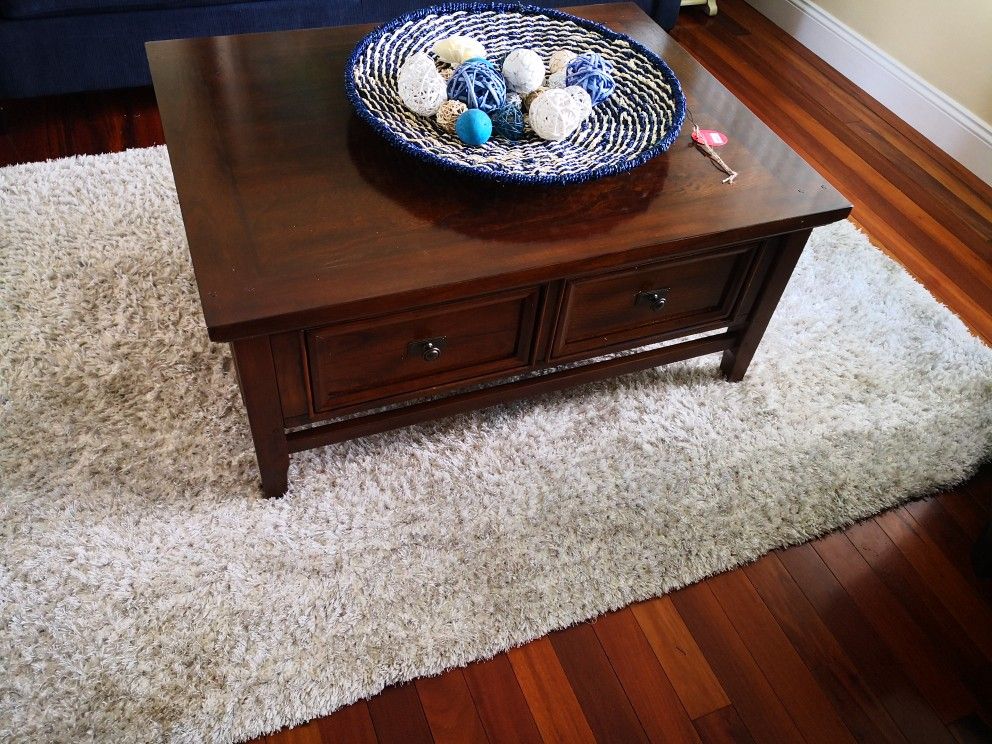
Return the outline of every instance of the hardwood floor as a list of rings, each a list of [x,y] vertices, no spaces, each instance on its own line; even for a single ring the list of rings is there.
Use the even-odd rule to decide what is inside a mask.
[[[987,465],[968,484],[899,508],[809,544],[770,554],[749,566],[550,635],[489,660],[396,687],[309,724],[257,740],[271,744],[332,742],[609,741],[779,742],[798,741],[992,742],[992,585],[972,572],[969,551],[990,517],[992,467]],[[988,341],[992,341],[992,190],[739,0],[721,0],[719,16],[709,18],[694,8],[683,12],[675,36],[688,50],[855,204],[854,217],[877,245],[901,262]],[[0,165],[156,144],[164,140],[150,90],[138,90],[0,103]]]

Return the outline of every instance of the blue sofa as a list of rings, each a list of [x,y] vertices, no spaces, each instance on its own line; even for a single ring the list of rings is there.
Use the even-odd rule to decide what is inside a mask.
[[[151,40],[384,21],[406,11],[431,4],[428,0],[257,0],[251,3],[237,0],[0,0],[0,99],[20,98],[92,90],[132,87],[151,84],[143,44]],[[666,29],[673,27],[679,10],[679,0],[635,0]],[[551,6],[574,4],[574,0],[537,2]]]

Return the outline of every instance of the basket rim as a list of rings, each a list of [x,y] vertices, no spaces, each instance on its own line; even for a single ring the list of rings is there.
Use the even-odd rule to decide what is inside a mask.
[[[362,38],[348,58],[345,73],[345,91],[357,114],[391,144],[419,160],[481,179],[503,183],[516,183],[558,185],[584,182],[629,171],[666,151],[680,134],[686,114],[686,99],[680,82],[668,64],[657,54],[636,40],[596,22],[581,18],[557,9],[519,3],[497,2],[455,2],[432,5],[403,14],[381,25]],[[579,172],[560,175],[543,174],[504,173],[484,170],[440,156],[397,135],[388,124],[369,108],[359,94],[353,73],[358,59],[372,43],[399,26],[429,15],[443,15],[464,11],[516,12],[525,15],[537,15],[559,20],[567,20],[585,29],[599,33],[611,41],[625,41],[636,51],[646,57],[661,71],[664,81],[671,87],[675,110],[671,126],[660,141],[623,163],[592,168]]]

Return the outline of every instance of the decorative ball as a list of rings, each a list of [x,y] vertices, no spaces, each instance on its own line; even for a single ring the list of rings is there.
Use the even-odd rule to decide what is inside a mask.
[[[505,101],[505,104],[514,106],[519,109],[523,109],[523,100],[519,94],[512,91],[508,91]]]
[[[566,93],[570,94],[579,106],[583,112],[583,119],[587,118],[592,112],[592,106],[591,99],[585,89],[578,86],[569,86],[564,89]]]
[[[492,67],[496,66],[489,60],[482,57],[474,57],[469,59],[465,60],[466,63],[481,62],[486,64]]]
[[[444,130],[451,134],[455,134],[455,127],[457,119],[467,110],[466,105],[460,101],[446,100],[439,108],[436,114],[436,121]]]
[[[436,56],[449,64],[458,65],[472,58],[484,58],[486,54],[483,45],[472,37],[464,36],[453,36],[437,41],[433,47],[433,51]]]
[[[531,106],[529,118],[530,126],[541,139],[552,141],[558,141],[572,134],[591,112],[592,107],[591,102],[584,100],[589,98],[583,89],[575,92],[569,88],[549,90],[539,96]]]
[[[398,73],[398,91],[401,99],[406,107],[421,116],[433,116],[447,97],[446,82],[439,73],[430,57],[424,53],[416,53],[406,60]]]
[[[510,89],[523,95],[537,89],[543,82],[545,75],[545,67],[540,57],[536,52],[526,49],[515,49],[508,54],[502,65],[502,72]]]
[[[566,68],[566,86],[578,86],[584,88],[589,95],[593,105],[597,105],[608,98],[615,90],[615,82],[611,73],[614,66],[595,52],[589,52],[578,56],[569,62]]]
[[[560,71],[553,73],[548,77],[547,86],[549,88],[566,88],[566,74],[564,70],[560,70]]]
[[[464,102],[469,109],[479,109],[487,113],[496,110],[504,104],[507,92],[505,80],[494,67],[485,62],[465,62],[457,67],[447,85],[447,98]]]
[[[566,50],[556,50],[551,56],[549,63],[549,72],[553,74],[564,70],[569,62],[576,57],[576,53]]]
[[[515,141],[521,138],[524,132],[524,119],[523,114],[519,107],[510,104],[506,104],[490,115],[492,125],[493,133],[503,138]]]
[[[524,96],[523,99],[523,110],[528,111],[536,99],[549,89],[543,86],[542,86]]]
[[[450,67],[446,67],[438,71],[441,77],[446,83],[448,82],[453,75],[454,69]]]
[[[455,133],[465,143],[472,146],[482,145],[492,136],[493,125],[488,115],[479,109],[473,108],[465,111],[459,116],[455,124]]]

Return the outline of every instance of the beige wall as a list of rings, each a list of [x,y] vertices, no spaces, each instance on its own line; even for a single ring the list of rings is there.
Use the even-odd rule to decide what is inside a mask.
[[[814,0],[815,4],[856,31],[949,96],[987,122],[992,122],[992,0]]]

